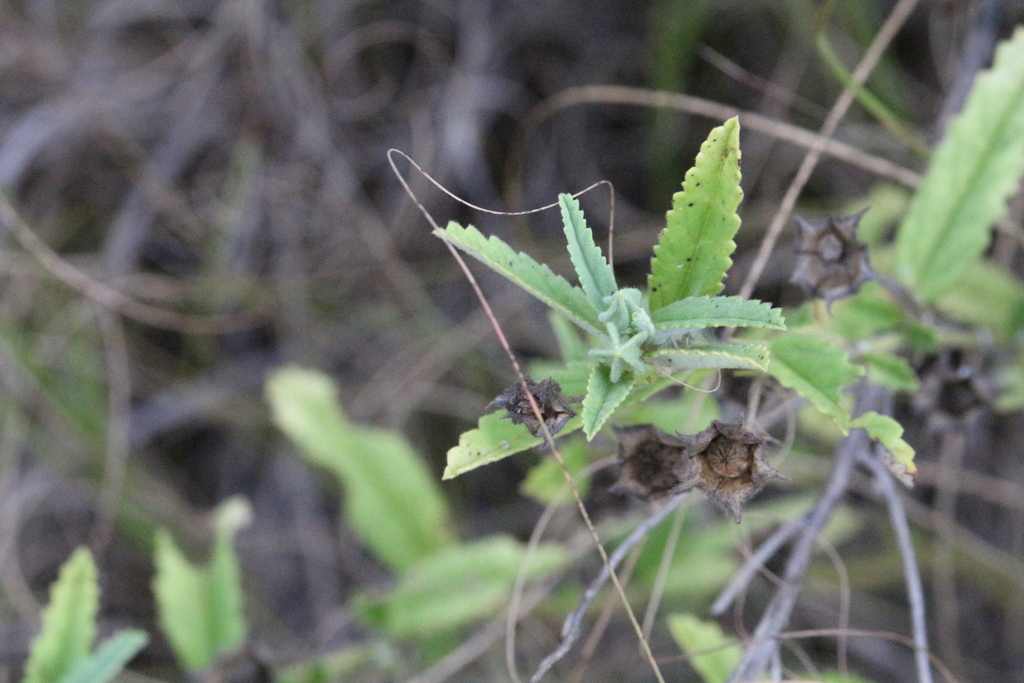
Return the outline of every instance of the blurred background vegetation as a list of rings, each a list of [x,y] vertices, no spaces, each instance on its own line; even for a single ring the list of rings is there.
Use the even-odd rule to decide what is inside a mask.
[[[401,149],[459,198],[490,209],[516,210],[544,205],[602,179],[615,184],[615,267],[624,286],[641,285],[666,209],[714,120],[636,104],[551,98],[580,85],[624,85],[685,93],[816,131],[844,84],[833,62],[852,70],[893,4],[889,1],[735,0],[353,1],[331,0],[26,0],[0,3],[0,184],[3,188],[0,325],[0,680],[17,680],[50,582],[74,547],[87,542],[97,554],[103,588],[101,633],[131,624],[155,632],[151,589],[154,530],[167,526],[194,559],[210,550],[212,506],[236,494],[250,500],[255,520],[237,536],[253,638],[268,663],[282,666],[377,638],[349,607],[354,593],[389,586],[390,574],[362,545],[341,516],[337,483],[303,461],[271,424],[262,386],[269,371],[288,363],[325,370],[337,381],[348,418],[404,434],[440,478],[446,451],[514,377],[486,318],[459,270],[405,194],[387,162],[388,148]],[[930,597],[950,604],[956,618],[939,623],[938,654],[965,678],[1024,682],[1024,463],[1020,412],[996,411],[985,359],[1013,354],[1016,324],[941,362],[922,399],[896,406],[918,450],[922,476],[908,503],[928,572],[929,548],[940,547],[957,571],[952,593]],[[835,137],[917,172],[997,40],[1024,20],[1023,3],[930,0],[922,2],[867,82],[882,116],[854,105]],[[838,535],[852,593],[850,626],[907,632],[902,572],[880,509],[867,491],[849,502],[850,531]],[[526,539],[543,508],[519,487],[540,456],[524,454],[442,484],[462,539],[501,531]],[[743,130],[743,225],[726,294],[735,293],[803,151],[768,132]],[[515,219],[472,211],[445,196],[399,161],[419,199],[437,219],[468,222],[569,273],[556,212]],[[812,218],[866,205],[899,206],[906,189],[846,162],[825,158],[802,195],[797,211]],[[480,280],[516,352],[525,360],[558,356],[543,306],[491,273]],[[615,621],[586,680],[649,680],[626,626]],[[851,660],[879,681],[911,680],[910,654],[893,641],[851,639]],[[836,572],[824,561],[793,626],[834,627],[839,606]],[[806,502],[828,470],[829,447],[808,437],[789,460],[793,500]],[[386,656],[403,662],[362,667],[347,680],[408,678],[446,648],[435,642],[421,649],[400,643]],[[803,294],[787,282],[795,259],[785,244],[777,249],[754,296],[781,305],[799,305]],[[994,262],[1022,273],[1021,197],[989,250]],[[566,593],[520,637],[527,651],[546,652],[575,593]],[[181,679],[166,642],[156,639],[135,662],[134,669],[168,680]],[[707,558],[735,556],[747,538],[725,526],[702,546]],[[581,199],[596,233],[607,235],[608,191],[600,188]],[[598,481],[589,501],[598,516],[613,519],[628,509],[626,500],[601,493]],[[674,598],[699,614],[717,586],[706,579],[689,599],[683,576]],[[459,680],[502,680],[502,655],[495,651]],[[812,656],[834,657],[835,638],[804,643]],[[958,438],[936,437],[935,421],[954,420]],[[746,387],[737,380],[721,393],[744,404]],[[598,439],[590,460],[614,454],[614,443]],[[1023,298],[1014,282],[1005,301],[1018,315]],[[793,502],[780,497],[773,510],[793,515]],[[882,219],[873,229],[879,242],[890,227]]]

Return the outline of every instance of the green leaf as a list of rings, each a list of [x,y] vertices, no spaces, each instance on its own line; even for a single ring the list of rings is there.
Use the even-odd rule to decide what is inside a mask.
[[[785,325],[780,309],[773,308],[770,304],[755,300],[745,300],[740,297],[690,297],[674,302],[656,310],[650,317],[657,328],[755,327],[767,327],[785,330]]]
[[[929,302],[957,283],[958,278],[982,253],[989,241],[990,227],[1005,214],[1007,200],[1017,189],[1024,167],[1024,27],[1018,27],[1011,38],[997,48],[993,68],[978,74],[962,111],[952,122],[910,207],[896,238],[897,273],[919,298]]]
[[[942,293],[934,302],[935,308],[948,317],[974,325],[985,327],[993,333],[997,341],[1005,343],[1012,339],[1024,324],[1024,288],[1013,274],[987,261],[976,261],[963,272],[955,287]]]
[[[605,422],[628,395],[635,382],[634,378],[630,375],[623,377],[616,382],[611,381],[609,366],[598,365],[591,372],[586,395],[583,401],[582,420],[584,432],[588,441],[598,432]]]
[[[545,505],[553,501],[565,487],[565,478],[560,464],[552,457],[544,459],[531,469],[520,488],[521,492],[532,497]],[[577,475],[589,464],[590,448],[582,439],[572,439],[560,444],[559,449],[566,467],[573,476],[580,496],[585,497],[589,488],[590,479],[577,479]],[[563,496],[563,502],[569,503],[571,499],[567,496]]]
[[[155,539],[155,559],[156,574],[153,581],[153,589],[157,604],[159,624],[181,665],[191,671],[201,670],[209,666],[220,653],[238,646],[245,640],[248,630],[245,622],[240,571],[233,545],[234,537],[239,529],[249,522],[251,511],[244,499],[232,498],[220,505],[215,514],[215,538],[209,564],[205,567],[193,565],[181,552],[165,529],[158,530]]]
[[[908,486],[913,484],[913,476],[916,472],[916,466],[914,462],[915,451],[902,437],[904,429],[897,421],[890,417],[873,411],[868,411],[853,420],[850,426],[864,429],[872,439],[879,441],[892,457],[892,461],[886,463],[889,470],[895,477]]]
[[[510,420],[501,419],[501,412],[482,415],[478,422],[478,427],[467,431],[460,435],[459,444],[449,449],[447,456],[447,463],[442,479],[450,479],[476,468],[537,446],[543,442],[542,438],[532,436],[524,425],[513,425]],[[530,366],[531,376],[537,378],[551,376],[559,383],[565,396],[576,396],[585,393],[591,366],[584,362],[571,362],[565,365],[534,361]],[[581,428],[581,419],[577,417],[571,419],[559,433],[560,438]]]
[[[540,445],[544,440],[540,437],[535,437],[522,425],[515,425],[509,420],[501,418],[502,412],[482,415],[477,428],[464,432],[460,436],[458,445],[448,449],[446,467],[442,477],[443,480],[451,479],[478,467],[497,461],[514,454]],[[562,433],[567,433],[579,428],[581,421],[577,418],[573,418],[566,425]]]
[[[557,341],[561,356],[564,362],[581,361],[586,360],[588,348],[575,327],[568,322],[565,317],[551,309],[548,317]]]
[[[663,230],[655,247],[649,276],[650,308],[655,311],[676,301],[693,296],[714,295],[721,291],[723,279],[732,262],[730,257],[736,245],[732,240],[741,223],[736,211],[743,195],[740,185],[739,121],[735,117],[712,130],[696,158],[695,165],[686,173],[682,191],[673,196],[673,208],[667,213],[667,227]]]
[[[338,402],[334,385],[325,374],[290,366],[278,370],[267,380],[266,391],[276,425],[295,442],[308,460],[331,471],[345,487],[345,517],[354,530],[379,559],[398,571],[404,571],[435,551],[454,542],[446,502],[433,476],[409,443],[398,433],[349,423]]]
[[[145,631],[133,629],[120,631],[103,642],[91,656],[79,661],[60,679],[59,683],[107,683],[122,671],[130,660],[149,642],[149,636]]]
[[[50,601],[42,616],[42,630],[33,642],[25,671],[24,683],[57,683],[80,661],[88,657],[96,632],[95,621],[99,605],[99,589],[97,579],[97,570],[90,551],[80,546],[62,566],[57,579],[50,589]]]
[[[791,333],[783,336],[771,343],[771,359],[768,370],[782,385],[795,391],[822,412],[832,418],[843,433],[848,433],[850,421],[849,411],[840,404],[839,391],[854,379],[864,374],[864,368],[850,364],[847,352],[827,340],[802,334]]]
[[[1000,389],[995,401],[996,408],[1001,412],[1010,412],[1024,409],[1024,355],[1019,350],[1015,357],[1000,365],[996,381]]]
[[[592,231],[587,225],[577,200],[568,194],[560,194],[559,200],[570,256],[584,292],[592,305],[598,310],[603,310],[605,306],[604,299],[614,293],[617,288],[612,268],[594,241]]]
[[[515,283],[545,303],[588,332],[603,337],[605,328],[598,320],[599,309],[590,302],[582,289],[573,286],[565,279],[555,274],[545,265],[540,264],[527,255],[516,251],[496,237],[485,238],[474,226],[463,227],[451,221],[444,230],[435,230],[434,234],[460,249]]]
[[[495,615],[507,605],[520,565],[527,559],[523,544],[508,536],[496,535],[478,541],[447,548],[421,562],[401,579],[396,587],[384,599],[375,599],[364,595],[355,601],[355,610],[366,620],[384,629],[392,637],[422,636],[441,633]],[[543,543],[531,555],[526,573],[529,579],[565,566],[569,560],[567,552],[559,546]]]
[[[714,345],[705,345],[688,348],[658,350],[648,355],[648,359],[651,363],[672,373],[683,371],[702,369],[746,369],[767,371],[769,362],[769,349],[765,344],[755,343],[722,343]]]
[[[670,614],[667,619],[670,633],[680,648],[691,655],[689,661],[706,683],[723,683],[732,671],[739,663],[742,651],[740,645],[732,638],[726,637],[716,622],[704,621],[691,614]]]
[[[831,315],[825,323],[828,328],[850,341],[857,341],[888,332],[896,331],[908,321],[907,317],[899,307],[892,300],[888,292],[875,281],[869,281],[855,295],[834,302],[831,309]]]
[[[919,382],[917,375],[906,359],[890,353],[864,353],[859,356],[858,360],[866,366],[868,378],[872,381],[895,391],[902,391],[914,393],[918,390]]]

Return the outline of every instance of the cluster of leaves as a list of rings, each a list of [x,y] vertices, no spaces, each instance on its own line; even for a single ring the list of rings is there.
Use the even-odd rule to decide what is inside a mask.
[[[234,534],[249,518],[248,504],[239,499],[231,499],[220,506],[215,515],[216,536],[209,567],[197,567],[186,559],[166,531],[158,531],[155,554],[156,575],[153,585],[160,625],[182,667],[191,672],[205,671],[221,655],[242,646],[249,632],[244,618],[240,573],[233,543]],[[49,603],[43,614],[42,630],[33,643],[23,683],[105,683],[113,679],[150,640],[146,631],[131,629],[118,631],[93,649],[100,595],[97,568],[90,551],[82,546],[66,561],[51,589]]]
[[[999,48],[993,68],[980,75],[961,115],[953,122],[889,249],[877,239],[882,217],[865,227],[875,268],[898,279],[918,304],[961,323],[961,328],[926,323],[887,289],[866,280],[874,273],[866,264],[839,263],[843,254],[864,252],[854,241],[858,221],[801,222],[802,249],[821,258],[798,271],[798,282],[834,305],[826,317],[812,303],[786,316],[764,303],[719,296],[739,223],[739,127],[735,119],[712,131],[674,202],[653,258],[648,290],[620,289],[574,198],[559,197],[569,250],[581,285],[573,286],[545,266],[470,227],[450,224],[438,235],[520,285],[552,307],[565,364],[549,370],[554,380],[527,385],[548,407],[543,423],[566,433],[581,429],[590,440],[617,412],[645,425],[619,428],[620,442],[637,441],[624,463],[644,477],[645,456],[653,452],[673,467],[652,474],[655,494],[681,486],[711,487],[704,474],[727,486],[739,476],[762,482],[773,475],[757,438],[717,422],[695,436],[674,436],[647,423],[673,428],[676,417],[659,416],[657,402],[646,400],[669,384],[672,373],[727,368],[766,373],[801,396],[840,433],[862,427],[891,453],[891,470],[905,480],[913,475],[913,455],[896,421],[873,412],[852,418],[840,391],[861,375],[899,391],[916,392],[921,384],[908,357],[964,344],[963,323],[1010,341],[1024,326],[1024,288],[981,258],[992,223],[999,220],[1024,168],[1024,28]],[[568,554],[555,544],[532,550],[504,534],[462,543],[453,532],[447,502],[413,447],[396,433],[351,424],[340,409],[332,382],[322,373],[285,367],[268,380],[267,394],[276,422],[311,461],[334,473],[345,488],[345,516],[366,547],[397,576],[395,586],[381,593],[362,593],[353,603],[361,619],[393,638],[435,639],[502,610],[520,571],[535,578],[568,566]],[[164,531],[156,536],[154,589],[161,627],[182,666],[193,673],[208,669],[247,640],[240,572],[232,541],[248,515],[246,504],[233,499],[214,513],[215,540],[208,565],[192,565]],[[94,647],[99,596],[95,565],[87,549],[80,549],[66,562],[55,584],[26,668],[26,683],[107,683],[149,640],[144,631],[120,631]],[[487,415],[449,453],[447,478],[541,443],[539,422],[530,422],[521,394],[511,391],[496,402],[521,419]],[[669,581],[713,590],[734,567],[727,560],[732,534],[713,528],[695,536],[675,560]],[[676,613],[667,620],[673,637],[690,654],[721,648],[693,662],[707,681],[722,681],[739,656],[715,625]],[[296,683],[340,676],[369,659],[386,668],[380,653],[363,646],[279,672],[279,680]],[[877,195],[875,213],[898,218],[903,208]],[[551,463],[543,463],[525,485],[538,495],[549,488],[540,474]],[[748,328],[747,338],[726,342],[712,332],[724,328]],[[579,416],[555,388],[558,384],[567,395],[584,394]],[[563,448],[569,465],[586,461],[586,450]],[[640,559],[635,575],[641,579],[658,561]],[[1009,408],[1024,405],[1024,388],[1015,395],[1011,383]],[[584,343],[571,324],[589,336]]]
[[[96,635],[96,619],[99,607],[99,591],[96,565],[89,550],[83,547],[74,552],[64,565],[51,589],[49,603],[43,614],[43,629],[33,643],[25,672],[24,683],[105,683],[113,679],[148,641],[148,634],[139,630],[123,630],[109,637],[94,650],[93,645]]]
[[[839,393],[844,386],[866,372],[862,366],[851,363],[844,348],[821,334],[786,333],[767,341],[765,332],[787,330],[780,310],[760,301],[719,296],[735,245],[733,238],[741,223],[736,211],[741,200],[739,124],[735,117],[710,133],[674,200],[652,258],[647,291],[617,287],[613,270],[597,245],[575,198],[561,194],[559,201],[569,253],[580,283],[576,286],[495,237],[486,238],[474,228],[451,223],[436,234],[530,292],[588,335],[590,343],[554,375],[570,394],[582,388],[584,395],[580,419],[563,420],[568,432],[581,427],[590,441],[618,408],[642,401],[666,386],[675,373],[714,369],[733,369],[767,372],[835,421],[844,434],[852,427],[863,427],[890,449],[900,474],[913,473],[912,450],[901,440],[902,429],[891,418],[873,413],[853,420]],[[536,429],[528,435],[488,414],[448,452],[446,479],[538,444]],[[762,328],[760,336],[725,342],[715,332],[716,328]],[[579,379],[585,371],[588,375],[583,388]]]
[[[762,343],[731,343],[719,341],[709,330],[718,327],[761,327],[785,329],[780,311],[758,301],[745,301],[735,297],[718,297],[736,243],[732,241],[740,221],[735,212],[743,194],[739,186],[739,122],[735,118],[711,132],[674,202],[652,262],[648,298],[635,288],[619,288],[611,266],[597,245],[575,198],[561,194],[559,201],[569,253],[581,285],[575,286],[523,253],[519,253],[495,237],[486,238],[472,226],[464,227],[453,222],[436,234],[526,289],[593,337],[586,359],[590,367],[580,424],[589,441],[638,386],[649,385],[675,371],[715,368],[767,369],[768,348]],[[457,471],[447,471],[446,478],[467,470],[464,466]],[[476,438],[489,440],[485,433]]]
[[[546,543],[528,553],[524,544],[501,533],[462,543],[454,534],[448,505],[437,483],[412,445],[397,433],[351,424],[341,410],[333,382],[323,373],[297,368],[282,368],[267,381],[267,395],[276,425],[298,445],[307,459],[334,474],[345,489],[345,516],[349,525],[377,558],[397,575],[396,585],[388,591],[360,594],[352,605],[361,619],[393,637],[442,638],[475,621],[497,614],[507,603],[517,576],[521,570],[526,578],[545,575],[567,565],[569,557],[563,547]],[[304,680],[326,667],[337,673],[327,662],[318,662],[287,672],[287,680]],[[376,655],[368,647],[360,656],[346,660],[346,667]]]

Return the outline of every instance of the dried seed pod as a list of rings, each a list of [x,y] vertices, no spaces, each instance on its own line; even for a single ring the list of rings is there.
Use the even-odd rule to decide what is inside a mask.
[[[769,480],[785,478],[767,462],[763,439],[743,429],[741,425],[714,421],[709,427],[696,435],[679,437],[686,445],[686,456],[699,464],[700,469],[694,486],[704,492],[707,496],[730,512],[739,523],[742,505],[758,492]]]
[[[980,414],[991,408],[996,393],[993,379],[984,369],[985,359],[956,351],[944,350],[921,371],[921,386],[912,404],[916,411],[926,416],[928,430],[939,433],[962,429]]]
[[[829,306],[834,300],[855,294],[864,283],[875,276],[869,261],[867,247],[856,239],[856,229],[866,210],[843,218],[827,217],[821,221],[811,222],[795,215],[800,232],[797,243],[797,262],[790,280],[799,285],[811,296],[823,298]]]
[[[526,384],[536,401],[544,422],[552,436],[559,432],[576,413],[567,404],[567,400],[562,394],[560,385],[551,377],[538,383],[527,377]],[[501,418],[510,419],[515,424],[524,424],[533,436],[541,435],[540,423],[536,417],[521,383],[516,382],[505,391],[488,404],[487,408],[503,408],[508,412]]]
[[[641,424],[614,428],[619,440],[619,458],[621,463],[619,479],[611,488],[612,492],[648,499],[658,499],[693,488],[700,470],[698,463],[685,455],[685,443],[681,438],[672,436],[650,424]]]
[[[770,479],[785,478],[771,466],[766,459],[763,439],[743,429],[741,425],[714,421],[708,428],[697,434],[672,436],[650,424],[635,425],[615,429],[619,442],[620,473],[618,481],[611,487],[613,491],[648,499],[657,499],[696,488],[730,512],[738,523],[743,504],[759,491]]]

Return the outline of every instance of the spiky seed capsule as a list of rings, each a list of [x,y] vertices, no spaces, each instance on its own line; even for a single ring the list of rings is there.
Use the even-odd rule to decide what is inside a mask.
[[[544,423],[552,436],[558,433],[572,417],[576,415],[575,411],[567,405],[567,400],[562,394],[560,385],[551,377],[538,383],[527,377],[526,384],[536,401]],[[537,419],[521,383],[516,382],[505,391],[488,404],[487,408],[504,408],[507,412],[501,419],[509,419],[515,424],[524,424],[533,436],[541,435],[540,423]]]
[[[830,216],[814,223],[795,215],[799,231],[797,242],[797,262],[790,280],[801,287],[811,296],[823,298],[829,306],[834,300],[855,294],[865,282],[875,276],[869,261],[867,247],[856,239],[856,230],[866,210],[840,219]]]

